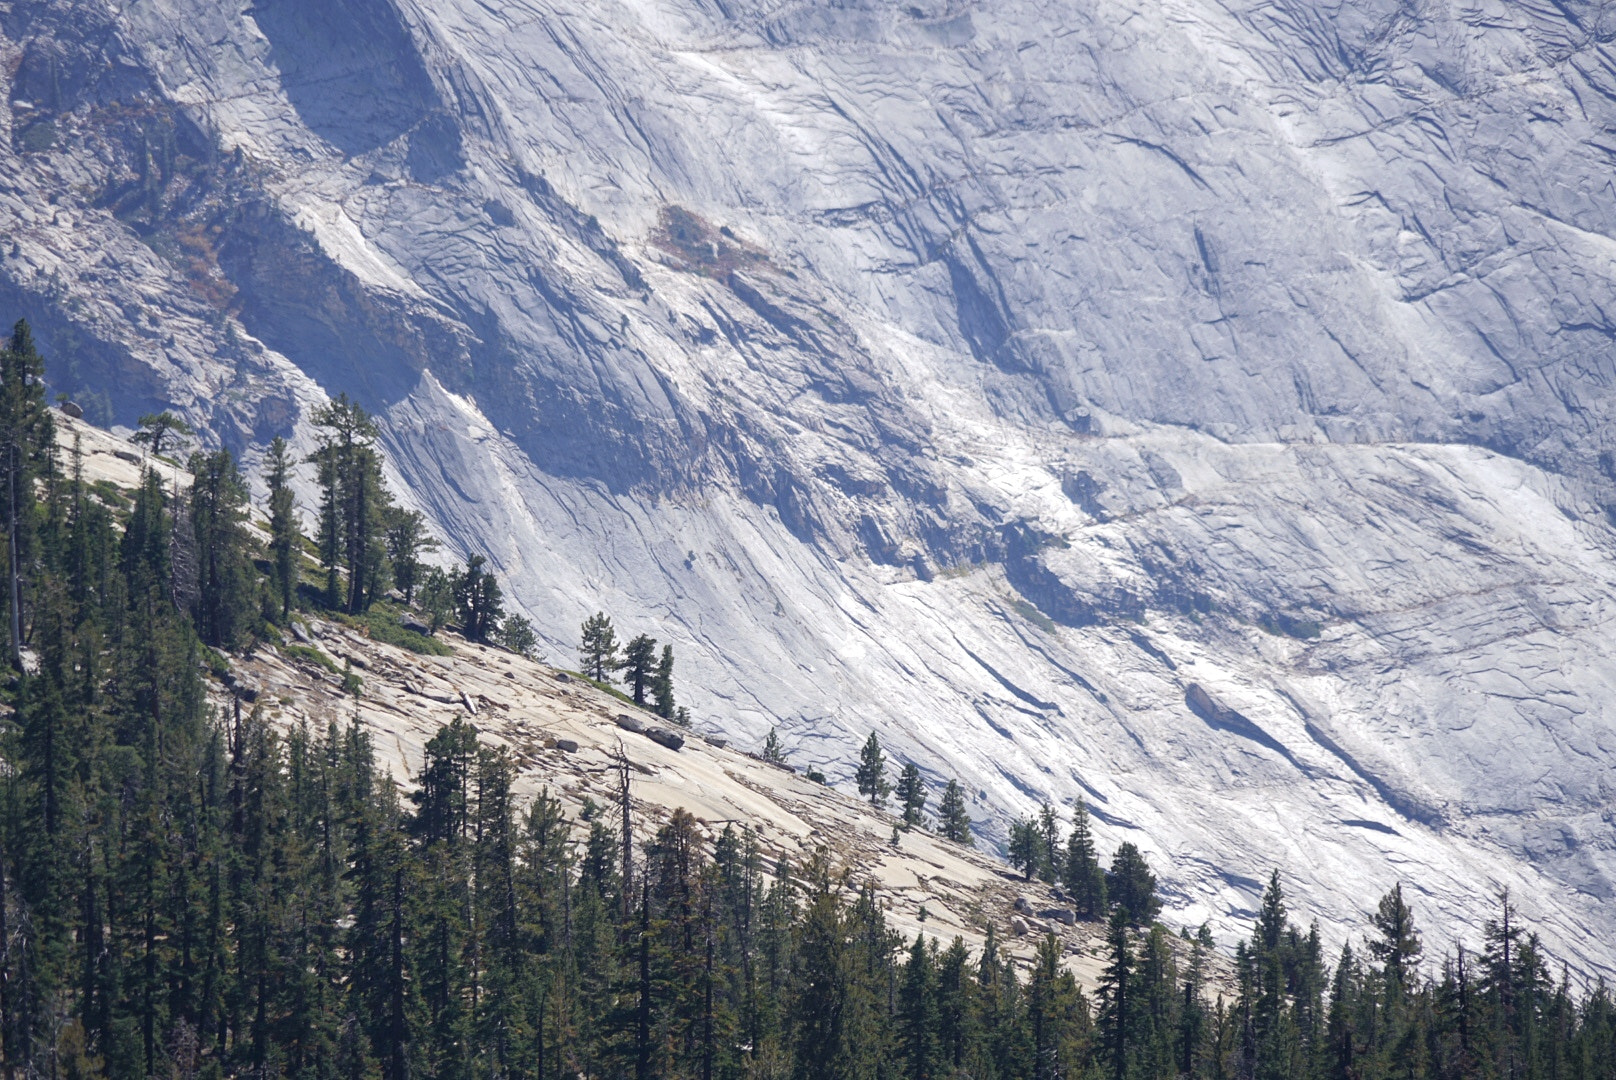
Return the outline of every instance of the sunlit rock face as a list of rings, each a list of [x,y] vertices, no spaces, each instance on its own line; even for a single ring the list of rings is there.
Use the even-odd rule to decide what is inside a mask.
[[[843,779],[869,730],[938,783],[959,776],[986,837],[1043,801],[1088,800],[1107,845],[1134,839],[1161,873],[1175,919],[1235,935],[1272,866],[1283,869],[1295,914],[1339,943],[1398,879],[1425,915],[1476,936],[1503,886],[1577,971],[1616,975],[1612,779],[1616,756],[1611,426],[1616,345],[1613,17],[1601,4],[1309,2],[663,3],[324,0],[16,2],[0,17],[5,168],[0,171],[0,311],[27,314],[56,360],[52,377],[104,423],[174,404],[249,461],[275,433],[308,440],[307,412],[324,394],[351,393],[381,417],[395,479],[458,555],[487,552],[558,662],[570,663],[580,620],[599,608],[676,646],[680,696],[700,723],[747,744],[777,725],[795,760]]]

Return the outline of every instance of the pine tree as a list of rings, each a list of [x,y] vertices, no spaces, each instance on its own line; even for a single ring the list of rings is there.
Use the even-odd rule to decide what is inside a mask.
[[[775,728],[771,726],[766,736],[761,755],[762,760],[771,764],[781,765],[785,764],[785,755],[784,748]]]
[[[938,1056],[945,1075],[950,1072],[957,1074],[965,1069],[969,1051],[978,1034],[974,1013],[973,985],[969,974],[970,956],[962,939],[956,936],[938,959],[937,966]]]
[[[0,462],[6,473],[0,500],[4,503],[9,585],[9,636],[13,668],[22,670],[21,650],[26,636],[26,606],[33,591],[29,572],[39,557],[36,547],[43,509],[36,496],[36,484],[50,475],[54,467],[55,439],[54,423],[45,402],[44,361],[35,347],[27,321],[19,320],[15,325],[8,347],[0,352]]]
[[[1134,978],[1135,960],[1129,938],[1129,921],[1127,909],[1120,905],[1112,912],[1107,939],[1108,962],[1101,975],[1099,993],[1101,1003],[1100,1024],[1107,1072],[1113,1080],[1128,1080],[1134,1035],[1133,1024],[1135,1006],[1131,999]]]
[[[660,716],[669,720],[674,720],[676,715],[673,680],[674,655],[673,648],[670,644],[663,646],[658,664],[651,685],[654,711]]]
[[[312,422],[319,432],[318,447],[308,460],[315,465],[322,492],[318,537],[322,566],[326,574],[327,605],[353,614],[363,613],[380,596],[386,584],[386,524],[392,508],[391,499],[382,477],[377,428],[364,409],[343,394],[314,413]]]
[[[656,652],[656,640],[643,633],[630,640],[625,648],[622,680],[630,689],[631,696],[635,704],[644,706],[655,676]]]
[[[530,620],[521,615],[507,615],[502,619],[497,637],[499,646],[509,651],[525,657],[534,657],[539,642]]]
[[[1060,842],[1059,824],[1055,810],[1051,803],[1046,799],[1040,809],[1037,820],[1037,829],[1040,843],[1038,875],[1045,880],[1058,881],[1064,860]]]
[[[1008,851],[1009,860],[1012,866],[1023,873],[1025,880],[1032,881],[1041,868],[1044,851],[1044,842],[1036,820],[1032,818],[1018,818],[1011,823]]]
[[[1211,1032],[1211,1025],[1203,995],[1206,978],[1207,945],[1197,938],[1191,945],[1189,963],[1185,970],[1182,986],[1182,1001],[1179,1013],[1175,1058],[1179,1076],[1190,1077],[1200,1075],[1206,1061],[1208,1037]]]
[[[974,848],[974,839],[963,793],[958,781],[951,779],[946,787],[939,810],[939,828],[945,839]]]
[[[503,604],[499,587],[494,575],[487,567],[487,560],[481,555],[474,554],[469,559],[465,567],[452,581],[457,615],[461,623],[463,636],[469,641],[483,643],[491,641],[497,635],[503,615]]]
[[[269,546],[274,594],[278,603],[280,622],[288,620],[295,601],[298,582],[301,537],[296,518],[294,498],[290,485],[291,464],[286,441],[278,435],[271,443],[266,458],[266,480],[269,491],[270,542]]]
[[[927,798],[924,783],[918,768],[912,761],[905,764],[895,788],[895,792],[902,810],[902,821],[905,829],[924,826],[924,809]]]
[[[1249,968],[1249,984],[1243,1011],[1248,1016],[1250,1050],[1254,1075],[1260,1080],[1283,1080],[1295,1074],[1299,1064],[1299,1040],[1287,993],[1292,981],[1286,967],[1294,967],[1296,936],[1288,924],[1280,877],[1276,869],[1272,875],[1261,902],[1258,921],[1246,954]]]
[[[391,507],[384,515],[386,551],[394,586],[400,591],[406,605],[413,605],[416,591],[421,582],[425,566],[422,557],[440,548],[437,540],[428,533],[423,515],[416,511]]]
[[[138,418],[139,430],[131,437],[135,444],[148,446],[153,457],[161,457],[165,446],[182,446],[185,440],[195,435],[194,430],[182,419],[168,410],[158,413],[144,414]]]
[[[1099,862],[1091,830],[1089,813],[1085,803],[1080,797],[1074,805],[1073,826],[1068,841],[1061,879],[1071,897],[1077,914],[1086,919],[1099,919],[1107,910],[1106,878]]]
[[[1161,906],[1156,894],[1156,880],[1142,854],[1132,842],[1123,842],[1115,853],[1107,882],[1107,889],[1112,902],[1126,913],[1129,924],[1133,926],[1147,925],[1155,919]]]
[[[193,612],[196,627],[205,644],[235,649],[252,633],[254,574],[252,563],[253,542],[247,528],[247,489],[228,450],[214,452],[193,454],[188,465],[194,477],[190,493],[190,517],[196,544],[197,568],[197,596]]]
[[[855,776],[858,792],[869,799],[872,805],[879,807],[884,805],[886,799],[891,792],[891,787],[886,777],[885,758],[876,735],[872,733],[864,746]]]
[[[579,653],[581,667],[586,676],[600,682],[606,681],[620,666],[617,655],[618,645],[611,619],[603,612],[598,612],[586,619],[582,626]]]
[[[898,996],[896,1016],[904,1063],[902,1075],[910,1080],[930,1080],[939,1075],[938,1031],[939,1027],[935,946],[929,948],[923,934],[917,933],[902,974],[902,981]]]
[[[1350,944],[1345,944],[1334,969],[1329,1000],[1327,1022],[1327,1048],[1324,1058],[1324,1076],[1331,1080],[1343,1080],[1360,1075],[1356,1062],[1359,1043],[1357,1032],[1359,970]]]
[[[420,607],[428,620],[429,632],[434,635],[454,617],[456,609],[455,582],[453,578],[438,567],[428,567],[422,576],[418,594]]]
[[[1414,922],[1412,912],[1404,900],[1400,881],[1379,902],[1372,924],[1381,937],[1368,943],[1369,951],[1382,965],[1383,976],[1390,992],[1399,995],[1409,985],[1412,967],[1423,950]]]
[[[847,918],[827,869],[809,872],[808,892],[796,934],[794,1033],[791,1076],[795,1080],[851,1080],[849,1036],[849,999],[855,974]]]
[[[1052,934],[1046,934],[1040,942],[1027,987],[1027,1009],[1034,1065],[1032,1076],[1036,1080],[1058,1080],[1079,1074],[1087,1049],[1087,1037],[1092,1023],[1087,1005],[1070,972],[1063,968],[1059,940]]]

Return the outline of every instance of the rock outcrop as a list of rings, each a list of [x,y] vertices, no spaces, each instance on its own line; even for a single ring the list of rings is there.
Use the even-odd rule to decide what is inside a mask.
[[[1611,510],[1616,211],[1603,135],[1616,121],[1607,11],[1595,4],[1088,2],[773,4],[286,0],[254,5],[15,0],[0,17],[8,92],[0,111],[0,307],[33,320],[60,388],[104,424],[170,404],[249,458],[328,392],[349,391],[383,418],[394,475],[457,553],[486,552],[552,651],[571,651],[580,619],[600,608],[677,646],[684,703],[742,744],[776,725],[796,758],[842,778],[869,729],[937,781],[958,775],[989,828],[1043,801],[1089,800],[1103,843],[1141,842],[1182,918],[1231,933],[1273,865],[1283,866],[1298,908],[1343,937],[1394,880],[1446,922],[1476,924],[1504,885],[1578,970],[1616,975],[1616,846],[1609,812],[1616,731]]]

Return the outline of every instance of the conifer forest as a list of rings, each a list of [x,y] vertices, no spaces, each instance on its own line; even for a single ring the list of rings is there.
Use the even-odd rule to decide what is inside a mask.
[[[317,535],[302,536],[288,488],[289,450],[277,443],[267,460],[262,524],[251,518],[247,482],[227,450],[192,453],[184,492],[162,460],[186,433],[158,416],[143,428],[151,455],[140,488],[127,496],[84,482],[73,446],[58,445],[40,356],[21,322],[0,357],[0,446],[9,592],[0,782],[0,1067],[7,1078],[287,1077],[314,1080],[761,1078],[804,1080],[1162,1080],[1179,1077],[1255,1080],[1591,1080],[1616,1077],[1616,1005],[1606,987],[1574,985],[1501,895],[1491,921],[1450,935],[1473,945],[1441,956],[1425,947],[1421,917],[1395,888],[1339,954],[1326,956],[1318,928],[1287,908],[1281,866],[1232,962],[1206,935],[1163,926],[1151,870],[1133,844],[1101,858],[1082,813],[1065,837],[1051,814],[1017,824],[1008,853],[1023,875],[1060,882],[1080,917],[1106,927],[1105,973],[1091,993],[1080,988],[1051,935],[1028,964],[1011,960],[991,926],[982,949],[890,929],[878,889],[821,853],[795,864],[766,859],[746,822],[710,827],[678,810],[637,845],[624,807],[590,807],[575,821],[549,793],[518,798],[513,760],[458,719],[433,737],[418,775],[397,778],[380,770],[362,724],[277,728],[254,701],[210,706],[209,683],[229,685],[230,655],[260,642],[287,643],[292,613],[309,608],[355,618],[394,604],[392,631],[428,641],[445,627],[523,652],[533,631],[503,611],[497,582],[479,558],[454,573],[435,568],[420,517],[395,507],[383,479],[375,429],[360,406],[341,398],[319,413]],[[641,634],[627,643],[627,695],[677,723],[672,650]],[[609,618],[585,624],[585,667],[599,680],[622,668]],[[914,768],[896,769],[902,828],[925,828],[925,785]],[[882,806],[894,787],[873,736],[859,767],[860,793]],[[972,840],[959,788],[950,784],[937,826],[953,842]],[[1233,977],[1214,986],[1207,973],[1216,955]]]

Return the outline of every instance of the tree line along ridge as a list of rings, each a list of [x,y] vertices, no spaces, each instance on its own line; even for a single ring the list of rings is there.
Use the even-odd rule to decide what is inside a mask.
[[[382,481],[374,423],[343,397],[316,414],[317,535],[302,537],[289,490],[290,452],[278,441],[267,456],[265,524],[251,521],[246,484],[227,450],[192,453],[183,493],[149,464],[128,496],[84,482],[79,453],[59,451],[41,359],[24,322],[0,351],[0,458],[8,617],[0,728],[0,1068],[8,1078],[284,1077],[377,1080],[533,1077],[848,1080],[1546,1078],[1616,1077],[1616,1007],[1603,983],[1576,993],[1505,895],[1475,936],[1482,948],[1431,958],[1400,885],[1378,901],[1361,941],[1327,962],[1317,927],[1294,923],[1276,870],[1249,936],[1235,947],[1232,987],[1212,992],[1210,936],[1167,931],[1145,857],[1123,844],[1104,871],[1081,805],[1064,839],[1052,807],[1014,825],[1009,853],[1023,875],[1057,882],[1076,916],[1105,924],[1105,967],[1092,993],[1079,987],[1050,934],[1028,964],[1011,960],[992,921],[981,949],[892,930],[876,885],[835,864],[827,850],[769,864],[745,822],[714,831],[677,809],[643,843],[595,810],[573,820],[550,792],[518,798],[513,758],[459,717],[436,732],[408,785],[377,769],[370,733],[359,723],[277,728],[259,708],[210,709],[206,683],[253,641],[288,643],[297,610],[314,608],[425,650],[451,619],[471,638],[531,651],[532,627],[506,613],[486,560],[448,571],[426,562],[432,543],[418,514],[397,508]],[[671,650],[637,634],[620,657],[604,614],[584,624],[582,664],[593,680],[626,670],[629,698],[674,720]],[[880,807],[896,788],[900,827],[925,827],[926,790],[913,763],[893,783],[873,735],[857,765],[859,792]],[[971,842],[963,791],[950,783],[936,825],[949,840]],[[186,433],[159,413],[141,431],[154,459]]]

